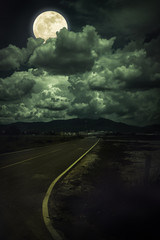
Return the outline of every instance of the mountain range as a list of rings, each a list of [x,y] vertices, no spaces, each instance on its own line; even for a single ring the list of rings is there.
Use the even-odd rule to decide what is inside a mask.
[[[6,124],[0,125],[0,133],[3,134],[10,134],[31,133],[48,133],[69,132],[78,132],[83,131],[87,132],[94,131],[104,131],[116,133],[118,132],[121,133],[125,133],[129,132],[134,133],[160,133],[160,125],[153,125],[142,127],[137,126],[133,126],[118,122],[115,122],[111,120],[102,118],[96,119],[83,119],[75,118],[77,119],[59,120],[55,120],[48,122],[19,122],[10,124]]]

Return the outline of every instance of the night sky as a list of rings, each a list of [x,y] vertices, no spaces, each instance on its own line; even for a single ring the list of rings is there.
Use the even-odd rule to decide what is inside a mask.
[[[49,121],[57,119],[84,118],[105,118],[134,125],[141,125],[160,124],[160,12],[160,4],[158,0],[136,0],[132,1],[122,0],[59,0],[55,1],[43,0],[13,1],[5,0],[0,6],[0,27],[1,31],[0,44],[0,123],[5,124],[15,122],[30,122]],[[69,26],[69,30],[63,29],[58,33],[56,39],[48,39],[44,45],[43,39],[36,39],[33,34],[32,26],[35,19],[42,11],[55,10],[62,14],[66,19]]]

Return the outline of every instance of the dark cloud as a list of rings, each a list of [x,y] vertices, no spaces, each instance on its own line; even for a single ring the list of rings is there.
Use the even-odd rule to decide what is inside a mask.
[[[22,65],[28,64],[27,63],[27,61],[30,55],[33,53],[34,49],[43,43],[43,41],[44,40],[40,39],[29,38],[27,41],[27,47],[21,49],[15,46],[10,44],[8,47],[1,49],[0,50],[0,60],[1,58],[0,65],[0,71],[7,71],[20,69]]]
[[[13,87],[7,95],[0,100],[0,106],[1,114],[0,118],[1,122],[5,123],[19,121],[25,121],[29,122],[36,121],[34,122],[41,121],[50,121],[54,119],[61,118],[67,118],[67,110],[70,105],[70,100],[71,98],[68,92],[67,83],[65,88],[65,82],[63,78],[62,79],[63,87],[63,91],[59,88],[57,82],[53,85],[53,76],[43,75],[43,77],[37,76],[32,75],[32,69],[28,72],[23,73],[28,80],[26,82],[30,83],[29,79],[34,77],[35,83],[32,89],[28,93],[23,96],[19,94],[19,90],[16,91]],[[17,97],[13,95],[14,90]],[[45,84],[42,83],[45,79]]]
[[[103,117],[118,121],[124,122],[130,124],[144,125],[151,124],[156,122],[160,122],[159,106],[160,98],[160,89],[151,89],[143,91],[135,90],[130,91],[123,89],[115,89],[117,90],[111,89],[107,90],[101,89],[90,89],[89,83],[90,81],[85,82],[84,80],[80,80],[73,76],[68,79],[71,83],[71,91],[74,95],[74,99],[68,113],[72,116],[98,118]],[[89,76],[84,76],[84,78],[89,80]]]
[[[76,22],[81,22],[87,24],[93,25],[103,37],[107,37],[117,36],[116,46],[123,46],[129,41],[135,39],[145,39],[149,34],[151,39],[153,32],[157,32],[158,35],[160,35],[160,25],[159,21],[160,9],[158,0],[149,1],[151,0],[142,0],[138,1],[138,0],[133,1],[123,0],[104,0],[100,1],[96,0],[81,0],[77,1],[72,1],[69,3],[76,13],[75,20],[76,18]]]
[[[140,90],[142,91],[147,89],[156,88],[160,88],[160,63],[156,61],[152,58],[147,55],[147,51],[143,48],[137,49],[127,45],[124,49],[119,49],[113,52],[105,54],[98,59],[95,64],[93,68],[93,74],[89,78],[89,84],[91,89],[103,90],[107,90],[111,89],[113,90],[122,89],[131,90],[129,91],[136,90]]]
[[[128,38],[129,40],[134,39],[143,38],[150,32],[160,27],[158,19],[159,13],[159,8],[157,7],[159,4],[157,0],[152,0],[154,1],[113,1],[112,5],[112,10],[107,12],[107,13],[109,17],[110,27],[115,35],[116,32],[118,36],[119,35],[123,36],[124,38]]]
[[[68,107],[66,103],[62,103],[58,102],[60,103],[55,102],[54,103],[52,99],[52,102],[46,103],[46,102],[41,104],[37,104],[36,107],[39,108],[43,109],[47,109],[51,111],[62,111],[66,109]]]
[[[74,100],[72,101],[72,105],[69,110],[69,114],[72,116],[98,118],[99,116],[108,118],[117,121],[121,121],[126,123],[142,125],[149,124],[160,121],[159,107],[160,97],[160,65],[158,61],[149,54],[147,49],[146,44],[131,42],[122,49],[104,51],[103,54],[99,55],[91,71],[79,75],[69,76],[70,87],[70,91],[74,96]],[[154,48],[154,45],[150,44],[150,48]]]
[[[31,57],[30,56],[36,48],[43,44],[44,42],[44,40],[40,38],[35,38],[31,37],[27,39],[27,46],[25,50],[26,50],[26,53],[27,57]]]
[[[160,44],[160,36],[156,38],[151,40],[150,42],[144,44],[145,50],[146,48],[147,55],[153,59],[155,61],[160,62],[160,46],[159,48]]]
[[[35,83],[36,82],[32,79],[28,79],[30,78],[24,76],[26,75],[22,72],[16,72],[12,75],[4,79],[0,79],[0,101],[8,101],[20,99],[26,95],[30,93]]]
[[[9,47],[0,50],[0,60],[1,58],[0,65],[0,69],[1,71],[5,71],[19,69],[20,65],[25,61],[25,55],[24,50],[18,48],[18,47],[11,45],[7,46]]]
[[[45,44],[40,46],[41,47],[36,48],[29,60],[29,63],[33,66],[42,68],[54,74],[62,74],[66,75],[71,74],[84,72],[91,69],[94,63],[95,58],[94,53],[94,47],[98,38],[98,36],[94,28],[90,26],[86,26],[82,32],[77,33],[71,32],[63,28],[57,35],[57,39],[49,39]]]
[[[7,65],[6,70],[18,68],[26,67],[26,71],[22,71],[16,72],[9,77],[1,78],[0,83],[1,122],[18,121],[50,121],[54,119],[59,119],[73,117],[85,117],[96,118],[103,117],[131,124],[145,125],[160,122],[159,104],[160,102],[160,69],[159,52],[158,48],[159,44],[159,36],[148,43],[141,40],[135,40],[130,42],[123,47],[114,49],[116,37],[108,38],[103,38],[99,36],[94,27],[90,26],[85,26],[81,32],[74,32],[63,29],[57,35],[57,39],[50,39],[44,44],[42,39],[29,38],[26,48],[20,49],[13,46],[2,50],[5,61],[9,63],[9,56],[17,61]],[[29,66],[33,68],[28,69]]]
[[[42,109],[48,109],[50,111],[61,111],[66,110],[69,106],[70,102],[69,101],[66,97],[62,96],[64,95],[59,88],[55,87],[51,87],[53,88],[49,90],[42,91],[40,95],[40,99],[38,103],[36,103],[35,107]]]

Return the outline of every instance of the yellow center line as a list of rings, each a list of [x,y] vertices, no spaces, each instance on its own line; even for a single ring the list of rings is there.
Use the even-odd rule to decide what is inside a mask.
[[[54,151],[50,151],[44,154],[40,154],[34,157],[26,159],[22,161],[21,161],[11,164],[1,167],[0,166],[0,170],[3,169],[4,169],[17,165],[21,164],[25,162],[30,161],[39,157],[45,156],[46,155],[50,153],[54,153],[60,151],[60,149]]]

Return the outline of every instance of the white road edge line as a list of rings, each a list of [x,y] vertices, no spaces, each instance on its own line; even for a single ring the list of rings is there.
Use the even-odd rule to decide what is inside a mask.
[[[32,148],[29,148],[15,151],[11,152],[0,153],[0,156],[11,155],[11,154],[15,154],[28,151],[37,150],[43,148],[49,147],[55,145],[53,144],[48,144],[50,145],[36,147]],[[60,145],[60,146],[66,143],[66,142],[62,143],[55,143]]]
[[[0,167],[0,171],[2,169],[4,169],[17,165],[22,164],[22,163],[30,161],[39,157],[44,156],[50,153],[54,153],[58,151],[60,151],[60,149],[59,149],[55,151],[50,151],[44,154],[40,154],[35,156],[36,157],[29,158],[18,162],[6,165],[7,166]]]
[[[63,176],[71,170],[81,159],[97,145],[100,140],[99,138],[98,141],[90,148],[80,157],[71,165],[63,172],[52,182],[47,191],[42,204],[42,214],[44,222],[53,239],[56,240],[63,240],[63,239],[60,235],[52,225],[49,215],[48,204],[49,199],[51,192],[53,189],[55,185],[62,177]]]

